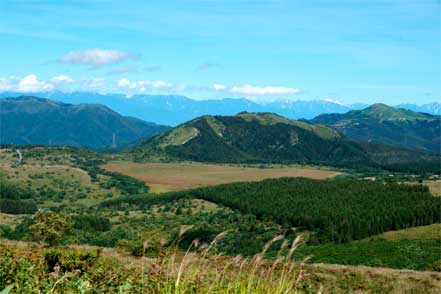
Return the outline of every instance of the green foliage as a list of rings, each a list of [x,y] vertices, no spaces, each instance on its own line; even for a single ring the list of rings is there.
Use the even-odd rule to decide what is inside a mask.
[[[97,246],[108,247],[112,247],[116,246],[119,241],[124,239],[128,240],[132,240],[134,237],[134,232],[126,227],[117,227],[107,231],[103,232],[90,230],[76,229],[71,229],[67,231],[62,241],[63,244],[87,244]]]
[[[4,213],[15,214],[32,214],[36,212],[37,210],[37,206],[34,200],[30,199],[21,199],[17,200],[9,199],[0,199],[0,212]]]
[[[7,182],[0,178],[0,212],[4,213],[15,214],[34,214],[37,210],[36,202],[32,199],[35,195],[30,191],[20,187],[12,183]]]
[[[157,231],[151,231],[143,233],[138,233],[137,236],[130,240],[126,239],[120,240],[117,244],[117,246],[127,251],[134,256],[157,256],[163,247],[163,243],[162,236],[161,232]]]
[[[0,290],[13,285],[16,293],[35,293],[38,277],[37,279],[36,267],[30,259],[23,257],[17,257],[12,251],[8,250],[6,252],[2,251],[2,258],[0,258]]]
[[[408,293],[438,293],[439,278],[436,274],[390,271],[344,267],[301,266],[283,262],[286,252],[281,253],[280,260],[271,262],[262,262],[258,254],[255,259],[231,258],[208,254],[203,249],[197,254],[181,254],[172,249],[163,250],[156,259],[125,257],[114,251],[110,258],[100,251],[66,248],[43,250],[35,246],[22,247],[4,246],[0,244],[0,290],[8,289],[14,293],[68,293],[173,294],[220,293],[236,294],[251,293],[261,294],[266,293],[280,294],[285,293],[307,294],[318,293],[373,293],[377,294]]]
[[[8,182],[7,182],[2,179],[0,181],[0,199],[7,199],[11,200],[28,199],[33,198],[33,195],[31,191],[27,190],[24,189],[15,184]]]
[[[56,249],[52,249],[44,252],[44,261],[48,269],[48,271],[53,272],[56,268],[58,266],[61,272],[78,270],[84,272],[90,269],[96,261],[98,257],[98,252],[94,251],[83,252],[75,251],[63,251]]]
[[[123,267],[122,265],[108,259],[100,259],[97,251],[79,251],[68,249],[52,249],[43,253],[34,254],[30,256],[17,253],[9,249],[1,249],[2,258],[0,260],[0,289],[13,285],[13,293],[98,293],[141,293],[139,275],[132,270]],[[129,291],[136,289],[136,292]]]
[[[440,250],[441,246],[441,239],[429,239],[427,240],[400,240],[396,241],[374,240],[367,242],[353,242],[345,244],[332,244],[332,243],[314,246],[303,246],[298,249],[296,257],[300,260],[307,256],[312,256],[311,262],[318,263],[344,264],[347,265],[365,265],[375,267],[384,267],[401,269],[424,270],[436,270],[436,264],[441,262]]]
[[[94,231],[107,231],[111,230],[111,224],[109,219],[107,218],[95,215],[78,215],[73,217],[73,228],[81,230]]]
[[[65,215],[49,212],[38,211],[33,218],[33,224],[29,226],[29,230],[32,240],[52,246],[58,244],[63,237],[65,232],[69,225]]]
[[[324,181],[299,178],[280,178],[248,183],[236,183],[172,193],[167,197],[182,198],[198,198],[222,204],[246,213],[251,213],[262,219],[272,219],[282,225],[295,227],[316,232],[313,239],[322,242],[346,242],[381,233],[390,230],[435,223],[441,221],[441,199],[432,197],[427,187],[419,185],[414,186],[394,184],[385,184],[377,182],[356,180],[344,180]]]

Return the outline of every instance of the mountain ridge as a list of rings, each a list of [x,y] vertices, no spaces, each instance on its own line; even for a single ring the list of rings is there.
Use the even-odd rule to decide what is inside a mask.
[[[328,125],[352,139],[358,142],[384,144],[391,145],[428,152],[441,153],[441,118],[440,116],[416,112],[410,110],[395,108],[382,104],[376,104],[362,110],[353,110],[343,114],[322,114],[309,121],[312,123]]]
[[[168,128],[168,127],[151,123],[132,117],[122,116],[108,107],[100,104],[80,104],[76,105],[59,102],[48,99],[31,96],[23,96],[15,98],[6,98],[0,99],[1,139],[1,144],[38,144],[82,146],[97,149],[111,148],[114,143],[120,148],[142,138],[156,134]],[[114,136],[116,142],[112,141]]]
[[[176,126],[201,115],[222,115],[227,116],[234,115],[242,111],[255,112],[272,112],[291,119],[311,119],[323,113],[344,113],[351,110],[362,109],[370,105],[362,104],[343,105],[336,102],[321,100],[315,100],[307,101],[299,100],[295,101],[289,100],[283,100],[260,104],[244,98],[226,98],[215,100],[197,100],[178,95],[136,95],[129,97],[123,94],[101,94],[93,92],[74,92],[70,93],[56,92],[40,92],[31,94],[34,96],[44,97],[63,102],[72,104],[85,103],[99,103],[107,106],[119,113],[126,116],[138,117],[144,120],[166,125]],[[407,105],[406,108],[416,107],[420,107],[422,112],[439,111],[441,108],[441,103],[435,103],[425,110],[425,106]],[[0,98],[5,97],[20,96],[24,93],[2,92]]]
[[[231,163],[304,163],[319,162],[326,163],[338,161],[356,163],[369,162],[368,157],[360,146],[348,140],[331,128],[324,126],[319,126],[288,119],[272,113],[254,113],[242,112],[232,116],[201,116],[154,137],[147,139],[133,149],[134,155],[140,159],[144,157],[155,156],[166,158],[208,162]]]

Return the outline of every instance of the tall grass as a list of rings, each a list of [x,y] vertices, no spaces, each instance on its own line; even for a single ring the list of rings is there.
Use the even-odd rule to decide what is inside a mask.
[[[261,252],[257,254],[252,258],[234,257],[225,257],[221,254],[211,253],[218,243],[229,232],[225,231],[219,234],[208,244],[200,244],[198,240],[194,240],[185,252],[179,251],[178,246],[180,239],[189,228],[184,228],[173,244],[161,252],[156,262],[152,263],[147,262],[143,259],[142,270],[147,279],[143,279],[143,289],[149,288],[151,292],[146,293],[174,294],[195,293],[269,293],[277,294],[288,293],[305,293],[302,279],[305,274],[302,263],[295,263],[291,261],[294,253],[302,239],[300,235],[289,245],[282,235],[277,235],[266,243]],[[264,260],[265,253],[277,242],[282,240],[277,257],[273,262]],[[153,289],[147,284],[156,278],[151,277],[158,277],[157,287]],[[286,256],[282,252],[287,252]]]
[[[227,257],[215,252],[216,245],[228,232],[219,233],[209,244],[201,244],[198,240],[194,240],[185,252],[179,249],[180,238],[192,227],[184,227],[171,246],[163,247],[158,255],[153,258],[142,256],[139,260],[132,257],[126,257],[139,263],[132,267],[120,266],[115,260],[111,261],[108,257],[96,255],[96,259],[91,259],[90,253],[79,250],[65,249],[46,249],[39,248],[39,256],[34,252],[18,254],[7,248],[5,258],[0,260],[0,292],[7,287],[13,287],[6,293],[146,293],[167,294],[212,293],[240,294],[251,293],[279,294],[286,293],[310,293],[302,280],[305,275],[302,263],[291,262],[292,257],[301,240],[300,235],[290,244],[279,234],[265,244],[261,252],[252,258],[234,257]],[[281,243],[277,257],[273,262],[264,259],[266,251],[277,243]],[[58,259],[56,265],[49,264],[46,257],[49,253],[53,261],[56,255]],[[144,252],[148,247],[148,239],[143,246]]]

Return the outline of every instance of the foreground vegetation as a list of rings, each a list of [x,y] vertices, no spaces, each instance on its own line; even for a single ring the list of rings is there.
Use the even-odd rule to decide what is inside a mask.
[[[196,243],[191,244],[198,249],[193,253],[176,251],[173,247],[162,250],[155,258],[134,258],[110,249],[83,247],[58,247],[46,248],[30,243],[2,242],[0,246],[0,253],[3,257],[0,261],[0,289],[5,293],[171,293],[283,293],[397,293],[436,293],[441,285],[441,274],[431,272],[395,271],[391,270],[359,267],[309,266],[302,263],[293,263],[285,261],[295,254],[299,239],[290,244],[283,242],[282,246],[287,247],[287,254],[280,254],[278,259],[270,263],[261,259],[265,250],[275,245],[275,240],[282,238],[277,236],[267,243],[261,252],[254,257],[249,259],[238,256],[234,258],[211,253],[216,244],[225,235],[219,235],[207,246],[201,246]]]
[[[432,197],[426,188],[420,185],[438,180],[432,176],[365,172],[339,175],[332,180],[274,179],[260,182],[228,184],[170,193],[152,194],[142,181],[100,167],[114,155],[102,155],[79,148],[61,148],[30,147],[22,149],[24,160],[17,166],[14,149],[1,149],[0,156],[0,237],[15,241],[3,241],[1,246],[0,289],[15,284],[11,293],[206,293],[280,293],[290,282],[297,293],[317,293],[323,285],[323,293],[433,293],[441,278],[434,272],[400,272],[391,270],[327,265],[293,265],[293,275],[301,280],[279,282],[284,266],[291,266],[291,261],[300,262],[309,256],[309,263],[361,265],[425,271],[441,271],[441,224],[421,225],[439,222],[440,198]],[[209,165],[212,173],[228,170],[249,171],[265,174],[278,170],[274,166],[250,167]],[[290,260],[280,258],[288,255],[290,246],[299,234],[305,236]],[[204,257],[203,251],[218,234],[222,236]],[[256,254],[260,254],[259,268],[255,268]],[[190,225],[190,229],[183,234],[180,228]],[[184,270],[176,287],[180,267]],[[75,244],[88,244],[100,247],[91,248]],[[203,176],[204,168],[192,174]],[[178,171],[182,164],[170,163]],[[310,170],[293,168],[299,173]],[[188,164],[192,169],[201,164]],[[333,171],[321,170],[325,174]]]

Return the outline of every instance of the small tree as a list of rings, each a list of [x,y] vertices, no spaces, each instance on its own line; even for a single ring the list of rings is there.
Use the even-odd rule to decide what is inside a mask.
[[[64,215],[51,212],[38,211],[33,218],[33,224],[29,228],[30,235],[32,240],[41,243],[47,244],[51,246],[57,245],[64,235],[65,232],[69,226],[69,223],[66,216]]]

